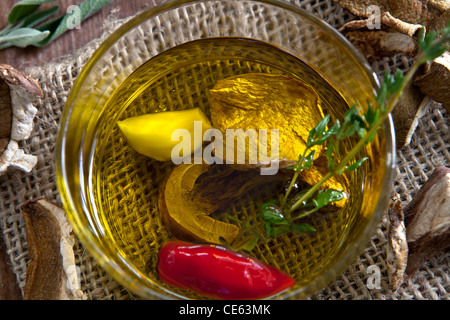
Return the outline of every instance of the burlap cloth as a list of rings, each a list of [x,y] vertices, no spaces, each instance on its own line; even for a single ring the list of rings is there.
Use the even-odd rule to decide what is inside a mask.
[[[114,19],[114,12],[104,25],[104,35],[99,39],[95,39],[76,53],[46,65],[25,70],[26,73],[38,80],[46,96],[33,103],[39,111],[35,119],[35,128],[29,139],[22,141],[21,146],[26,152],[38,156],[38,163],[30,173],[10,170],[6,175],[0,177],[0,226],[11,262],[12,268],[17,277],[21,290],[24,286],[27,264],[29,260],[27,243],[25,235],[25,222],[20,212],[20,206],[24,201],[38,197],[44,197],[56,203],[60,203],[60,197],[56,186],[54,153],[61,112],[74,81],[82,68],[103,39],[125,21]],[[313,295],[309,299],[450,299],[450,256],[448,250],[433,257],[395,292],[389,289],[387,275],[386,254],[387,240],[386,217],[384,217],[364,251],[345,272],[327,287]],[[450,166],[450,141],[449,116],[440,104],[432,102],[426,109],[411,139],[411,144],[398,151],[394,191],[401,194],[405,204],[409,202],[434,169],[439,165]],[[77,241],[74,250],[77,265],[81,273],[81,288],[89,299],[133,299],[137,298],[109,276]],[[290,0],[294,4],[307,9],[337,28],[356,18],[331,0]],[[380,77],[386,69],[394,73],[397,68],[407,70],[410,63],[405,57],[398,55],[391,58],[385,58],[374,63],[372,67]],[[369,266],[378,266],[381,273],[380,285],[374,287],[367,284],[373,272],[368,272]]]

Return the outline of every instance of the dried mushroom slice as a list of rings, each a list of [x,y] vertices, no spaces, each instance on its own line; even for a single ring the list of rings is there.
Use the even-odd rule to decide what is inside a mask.
[[[405,35],[407,35],[411,37],[418,35],[418,33],[422,28],[423,30],[423,25],[415,23],[408,23],[396,18],[393,16],[388,12],[384,12],[381,16],[381,23],[385,26],[401,33]]]
[[[9,65],[4,64],[0,64],[0,74],[2,79],[15,89],[14,85],[15,86],[24,90],[31,95],[43,98],[43,92],[40,86],[37,81],[30,77],[23,74],[18,70]]]
[[[378,29],[371,29],[370,27],[369,20],[358,20],[349,22],[340,28],[339,30],[353,45],[359,49],[370,63],[372,63],[382,57],[387,57],[392,56],[397,53],[402,53],[409,57],[413,57],[417,52],[417,45],[416,40],[409,35],[390,28],[384,24]]]
[[[279,168],[286,168],[296,163],[299,155],[304,151],[310,131],[324,116],[319,97],[316,91],[306,84],[294,78],[283,75],[275,75],[259,73],[249,73],[219,80],[210,92],[212,98],[211,115],[211,123],[227,137],[229,129],[236,134],[237,140],[244,140],[249,130],[255,129],[278,130],[279,141],[278,146]],[[272,148],[270,138],[263,142],[259,136],[255,139],[248,138],[249,143],[243,147],[237,142],[232,163],[238,163],[237,154],[245,154],[245,163],[234,165],[236,169],[256,167],[263,167],[264,163],[259,158],[256,164],[250,165],[250,150],[267,150],[267,155]],[[301,172],[300,179],[309,184],[313,185],[322,179],[328,171],[322,145],[315,147],[315,153],[313,165],[310,169]],[[324,187],[345,191],[348,190],[345,177],[333,177],[325,183]],[[220,156],[228,161],[228,144],[225,140],[224,153]],[[345,198],[335,204],[342,207],[347,200]],[[256,141],[257,146],[250,144],[252,140]]]
[[[37,110],[32,104],[30,100],[31,97],[43,97],[43,92],[36,80],[24,75],[16,69],[8,65],[0,64],[0,114],[2,118],[0,123],[1,127],[0,132],[0,174],[4,173],[10,167],[15,167],[28,172],[37,164],[37,157],[25,154],[25,152],[19,148],[18,141],[28,138],[33,128],[33,123]]]
[[[44,199],[36,199],[26,202],[20,207],[26,223],[26,236],[30,261],[27,267],[25,287],[23,295],[25,300],[51,300],[84,299],[84,295],[81,290],[73,251],[74,240],[72,232],[72,228],[63,209],[56,205]]]
[[[4,81],[0,79],[0,157],[6,148],[9,142],[11,137],[12,117],[12,109],[10,95],[10,90],[8,84]]]
[[[417,75],[413,83],[418,86],[421,92],[427,95],[434,100],[441,103],[450,114],[450,53],[446,51],[443,55],[433,60],[430,64],[426,66],[424,73]]]
[[[388,239],[387,262],[389,284],[392,290],[396,290],[403,283],[405,270],[406,270],[408,254],[408,246],[406,236],[406,231],[404,221],[404,216],[399,195],[397,194],[391,199],[391,203],[388,212]]]
[[[163,224],[179,239],[191,241],[203,241],[220,244],[224,240],[231,245],[238,234],[239,229],[236,225],[215,219],[215,214],[219,214],[225,209],[229,209],[232,204],[244,198],[247,192],[265,187],[276,191],[276,184],[287,180],[291,176],[281,173],[274,175],[261,175],[258,169],[240,170],[235,170],[231,166],[221,165],[191,164],[181,164],[173,169],[159,193],[159,207]]]
[[[184,240],[188,240],[203,241],[221,244],[221,237],[231,244],[238,233],[238,227],[232,224],[217,220],[209,216],[215,209],[215,205],[207,202],[198,201],[192,197],[192,191],[199,176],[208,171],[208,165],[194,164],[190,165],[182,164],[173,169],[160,192],[159,197],[159,207],[163,224],[170,229],[175,236]]]
[[[304,150],[309,132],[324,116],[320,103],[318,94],[307,84],[288,76],[257,73],[250,73],[219,80],[210,91],[212,100],[211,113],[211,120],[213,127],[219,129],[228,139],[230,130],[234,130],[238,141],[244,139],[250,130],[266,130],[267,135],[264,141],[259,134],[256,139],[250,138],[248,143],[249,147],[236,143],[234,155],[230,156],[227,151],[234,146],[228,144],[224,147],[222,156],[227,162],[240,163],[237,155],[245,154],[245,164],[251,164],[251,154],[258,155],[257,159],[253,163],[257,165],[264,162],[256,150],[266,150],[269,158],[277,155],[271,155],[272,149],[278,149],[279,160],[284,162],[279,167],[292,165],[298,159],[298,155]],[[278,130],[278,148],[272,144],[271,130]],[[322,150],[322,146],[317,146],[315,159],[317,158]]]
[[[413,83],[409,83],[405,88],[399,100],[392,113],[395,130],[396,144],[397,149],[400,149],[409,144],[414,133],[419,123],[419,120],[423,115],[427,108],[426,107],[430,101]]]
[[[374,13],[374,8],[379,8],[380,14],[388,12],[391,16],[396,18],[399,22],[397,23],[418,24],[425,26],[427,28],[433,26],[438,21],[443,20],[442,16],[446,16],[450,7],[450,0],[394,0],[396,1],[389,0],[334,0],[353,14],[359,17],[370,18]]]
[[[371,63],[378,57],[391,56],[395,53],[401,52],[408,56],[412,56],[416,53],[417,47],[415,38],[421,29],[430,30],[438,30],[444,28],[449,20],[449,14],[450,0],[436,1],[422,0],[401,0],[397,1],[381,0],[334,0],[342,6],[358,17],[366,18],[366,20],[356,21],[349,22],[340,29],[348,39],[363,52]]]
[[[411,276],[421,265],[438,252],[450,247],[450,168],[444,167],[438,167],[433,172],[427,181],[421,188],[410,203],[403,210],[405,217],[406,234],[408,243],[408,264],[405,272],[407,276]]]
[[[17,282],[17,278],[15,274],[11,268],[11,263],[7,248],[4,242],[1,233],[0,236],[0,301],[5,300],[22,300],[22,295],[21,291]]]

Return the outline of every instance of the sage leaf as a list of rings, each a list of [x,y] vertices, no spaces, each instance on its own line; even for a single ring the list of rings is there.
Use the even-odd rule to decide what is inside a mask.
[[[40,6],[41,5],[47,3],[54,2],[57,0],[23,0],[16,3],[11,10],[8,16],[8,22],[11,24],[15,24],[36,11]]]
[[[0,37],[0,43],[5,43],[2,48],[10,46],[15,46],[23,48],[29,45],[31,45],[39,42],[46,38],[50,33],[47,31],[42,31],[36,30],[32,28],[19,28],[14,30],[13,30],[6,35]]]
[[[57,12],[59,8],[59,6],[53,6],[49,8],[41,11],[37,11],[24,18],[18,25],[22,27],[32,27],[38,24],[51,16]]]
[[[104,7],[110,4],[114,0],[86,0],[78,5],[77,10],[73,10],[60,17],[39,25],[37,29],[42,31],[46,30],[50,31],[50,36],[42,41],[34,45],[41,47],[44,46],[57,38],[67,31],[73,29],[73,24],[75,20],[80,23],[89,17],[96,13]]]

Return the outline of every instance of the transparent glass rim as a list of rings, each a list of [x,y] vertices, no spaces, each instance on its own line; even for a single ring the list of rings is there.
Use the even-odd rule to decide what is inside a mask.
[[[128,266],[125,261],[118,262],[106,259],[97,239],[80,221],[79,216],[82,212],[77,212],[71,192],[66,182],[68,178],[64,162],[66,126],[71,114],[71,107],[76,99],[88,75],[96,64],[108,50],[114,44],[126,33],[147,19],[167,10],[191,3],[214,2],[218,0],[168,0],[137,15],[125,23],[105,39],[83,68],[75,81],[67,99],[66,106],[62,113],[56,148],[56,174],[63,179],[57,179],[57,183],[61,196],[62,202],[76,234],[81,242],[102,267],[127,289],[144,298],[174,299],[180,297],[174,293],[165,295],[155,291],[149,287],[136,285],[134,278],[122,270],[122,266]],[[283,298],[290,298],[298,296],[306,297],[323,288],[345,271],[349,266],[365,248],[386,210],[389,199],[388,192],[382,192],[374,212],[362,233],[360,240],[353,246],[347,248],[342,258],[322,274],[319,281],[310,283],[291,292],[283,294]],[[344,46],[356,60],[371,81],[375,91],[379,88],[379,82],[377,76],[365,58],[345,37],[329,24],[306,10],[281,0],[250,0],[248,1],[263,3],[284,9],[309,21],[334,38]],[[393,120],[390,114],[384,126],[386,154],[386,160],[384,168],[384,176],[382,180],[382,190],[391,190],[394,174],[396,149]],[[135,277],[140,277],[135,273]]]

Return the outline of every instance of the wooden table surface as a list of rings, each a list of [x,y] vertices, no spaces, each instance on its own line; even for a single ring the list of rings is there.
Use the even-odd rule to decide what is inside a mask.
[[[31,47],[23,48],[8,48],[0,51],[0,63],[8,64],[20,69],[28,67],[41,65],[68,54],[81,47],[90,41],[100,36],[102,31],[103,20],[109,16],[113,10],[118,9],[114,16],[119,19],[131,16],[138,12],[160,3],[164,0],[114,0],[113,2],[94,15],[90,17],[81,23],[81,28],[70,30],[46,46],[41,48]],[[20,0],[0,0],[0,29],[3,29],[7,24],[7,18],[11,8]],[[84,0],[60,0],[49,4],[42,5],[42,9],[56,4],[60,7],[58,12],[54,16],[56,17],[65,13],[69,5],[75,5],[80,3]]]

